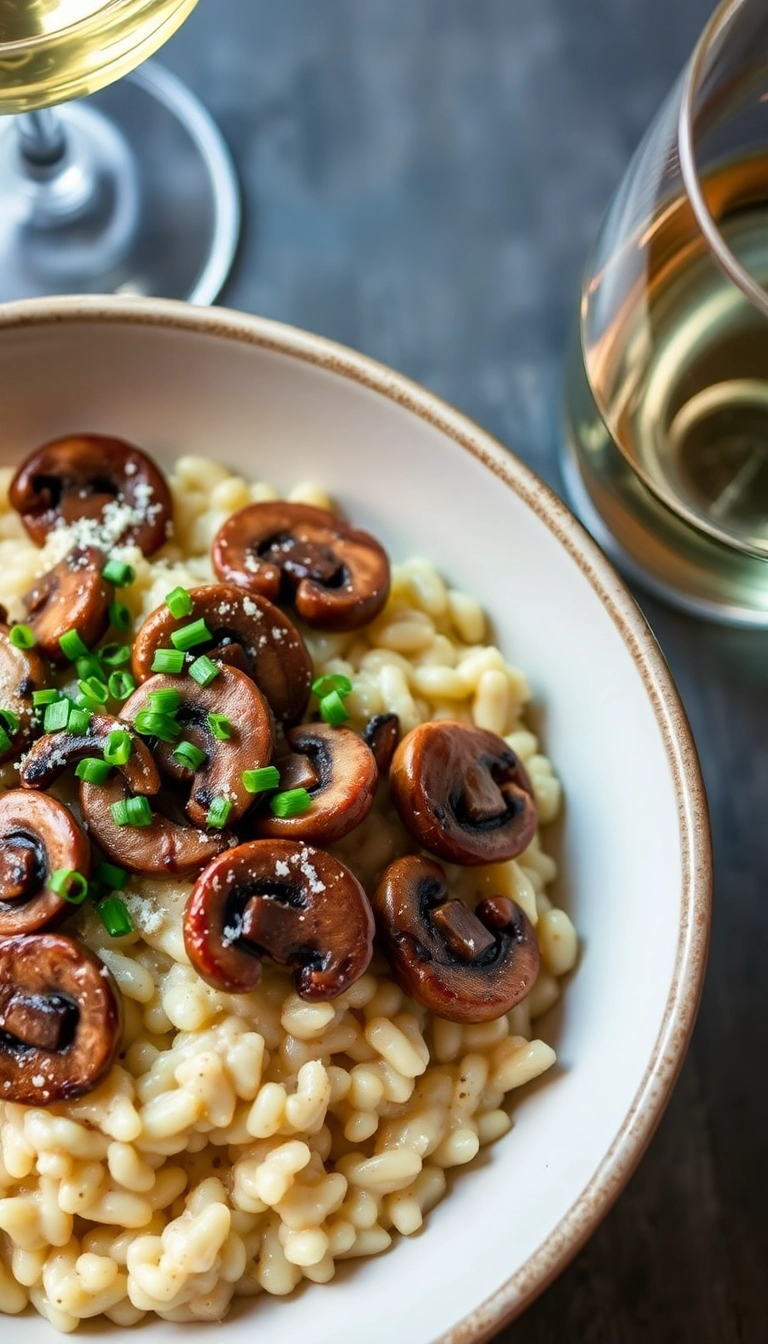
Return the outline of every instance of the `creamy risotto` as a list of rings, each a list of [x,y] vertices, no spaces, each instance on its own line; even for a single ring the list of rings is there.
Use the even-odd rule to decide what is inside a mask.
[[[536,1020],[559,998],[561,977],[576,964],[577,939],[569,917],[546,894],[557,871],[536,833],[516,859],[488,864],[443,863],[450,893],[469,904],[498,895],[514,899],[534,928],[541,961],[533,987],[512,1010],[488,1021],[458,1022],[437,1016],[404,994],[379,948],[366,971],[337,997],[313,1002],[297,994],[291,969],[265,959],[260,983],[245,993],[227,993],[200,978],[185,948],[182,917],[196,874],[171,877],[131,874],[119,896],[130,916],[133,931],[112,937],[89,900],[73,910],[60,932],[85,943],[109,970],[123,1000],[124,1026],[115,1062],[95,1088],[69,1101],[0,1104],[0,1311],[17,1314],[30,1303],[63,1332],[101,1313],[119,1325],[135,1325],[149,1312],[177,1322],[221,1319],[235,1298],[289,1294],[304,1278],[321,1285],[333,1277],[337,1261],[384,1252],[396,1236],[415,1234],[446,1191],[446,1176],[510,1130],[510,1093],[550,1068],[555,1053],[536,1033]],[[433,719],[471,724],[502,738],[525,766],[541,824],[558,815],[559,784],[525,717],[529,686],[493,644],[486,615],[471,596],[450,587],[426,557],[392,557],[391,589],[384,609],[360,629],[330,634],[300,624],[316,677],[338,677],[349,726],[361,734],[374,716],[397,714],[402,735]],[[110,553],[136,573],[119,592],[134,630],[175,591],[213,583],[211,544],[226,518],[250,503],[278,498],[268,483],[250,483],[209,461],[186,457],[172,471],[173,536],[148,559],[136,545],[115,545]],[[102,540],[88,523],[52,528],[37,546],[8,502],[9,473],[3,474],[0,518],[2,593],[10,624],[30,619],[22,598],[72,547]],[[364,821],[328,848],[372,895],[389,864],[419,848],[398,817],[384,778]],[[72,769],[61,774],[49,791],[79,815]],[[335,507],[316,486],[301,484],[288,497],[326,510]],[[0,770],[3,788],[19,789],[19,761],[9,760]],[[66,664],[56,673],[56,687],[74,690],[74,669]]]

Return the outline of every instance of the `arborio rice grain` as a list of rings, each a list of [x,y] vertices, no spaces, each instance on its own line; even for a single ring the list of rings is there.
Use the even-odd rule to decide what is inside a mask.
[[[557,870],[537,837],[517,860],[480,869],[447,868],[451,889],[471,902],[496,892],[514,898],[536,926],[543,966],[533,990],[507,1017],[471,1027],[437,1019],[405,998],[377,954],[368,972],[334,1002],[309,1004],[296,997],[288,974],[267,964],[258,991],[234,997],[209,988],[188,965],[180,921],[190,881],[132,878],[125,894],[137,931],[117,944],[87,910],[67,926],[105,961],[122,991],[127,1012],[123,1050],[105,1083],[81,1100],[44,1109],[0,1103],[0,1310],[17,1314],[29,1303],[64,1332],[101,1313],[120,1326],[135,1324],[148,1312],[179,1322],[221,1319],[234,1297],[289,1293],[305,1278],[320,1284],[332,1278],[336,1261],[384,1252],[395,1234],[412,1235],[446,1190],[446,1170],[464,1164],[510,1129],[507,1095],[551,1067],[555,1052],[533,1034],[532,1022],[557,1000],[560,978],[576,964],[577,938],[571,921],[545,894]],[[405,732],[430,718],[460,719],[502,735],[523,760],[532,781],[541,823],[557,816],[559,784],[522,715],[530,693],[524,678],[487,639],[485,614],[471,596],[449,589],[427,558],[415,557],[393,567],[392,595],[384,612],[365,630],[342,635],[305,634],[317,672],[340,672],[354,682],[347,706],[358,729],[375,713],[396,712]],[[252,501],[278,497],[268,485],[248,483],[212,461],[180,458],[172,478],[175,537],[149,562],[133,547],[118,551],[137,570],[137,581],[122,594],[138,624],[176,586],[211,582],[210,543],[228,514]],[[29,540],[7,502],[8,472],[0,483],[0,572],[11,617],[22,618],[21,596],[64,552],[67,543],[53,533],[42,553]],[[332,848],[370,891],[388,862],[413,848],[383,790],[365,823]],[[289,498],[327,508],[332,504],[315,485],[299,485]],[[15,785],[14,767],[3,768],[0,783]]]

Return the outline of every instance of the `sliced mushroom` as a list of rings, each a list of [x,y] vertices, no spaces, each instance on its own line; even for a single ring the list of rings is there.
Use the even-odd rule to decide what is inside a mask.
[[[394,753],[400,740],[400,717],[394,713],[382,713],[371,718],[365,727],[364,739],[373,753],[380,777],[384,777],[389,771]]]
[[[33,718],[33,691],[45,688],[49,683],[49,671],[44,661],[35,650],[18,648],[10,642],[8,626],[0,625],[0,710],[7,710],[18,717],[20,723],[15,731],[5,728],[11,744],[4,751],[0,751],[0,763],[18,756],[31,740],[35,726]]]
[[[194,872],[236,842],[230,831],[208,832],[166,815],[161,807],[170,808],[172,801],[159,794],[151,796],[152,820],[148,826],[118,825],[111,811],[113,805],[132,796],[126,781],[118,772],[99,785],[81,781],[79,802],[90,833],[104,852],[119,865],[135,873],[164,876]]]
[[[131,740],[130,754],[126,763],[118,768],[132,793],[150,795],[157,793],[161,786],[160,776],[149,749],[140,737],[123,721],[106,714],[92,714],[86,733],[77,736],[66,730],[46,734],[37,740],[25,757],[20,773],[20,781],[25,788],[44,789],[49,787],[69,765],[90,757],[101,757],[110,734],[117,730],[129,733]]]
[[[0,935],[26,934],[57,925],[73,910],[72,905],[50,887],[50,876],[58,870],[72,870],[87,878],[90,872],[91,854],[89,841],[67,808],[51,797],[15,789],[0,795]]]
[[[203,619],[211,633],[211,641],[195,647],[194,656],[205,653],[246,673],[256,682],[278,721],[294,722],[300,718],[308,704],[312,675],[311,660],[298,630],[281,610],[263,596],[250,594],[232,585],[219,584],[200,587],[191,591],[192,611],[184,618],[175,618],[165,602],[149,614],[138,632],[133,651],[133,669],[138,680],[143,681],[152,674],[152,665],[157,648],[169,646],[172,633],[188,622]]]
[[[168,485],[160,469],[145,453],[124,441],[97,435],[79,435],[53,441],[36,450],[21,465],[11,483],[9,494],[10,503],[20,514],[27,532],[38,545],[43,545],[49,532],[56,526],[75,524],[84,519],[92,520],[105,529],[105,544],[136,544],[146,556],[153,554],[165,541],[169,532],[172,507]]]
[[[175,717],[182,731],[180,736],[206,753],[206,760],[194,773],[173,759],[175,744],[158,742],[153,753],[162,773],[177,781],[191,781],[191,792],[186,807],[187,815],[195,826],[205,826],[213,799],[224,797],[231,803],[229,822],[234,825],[254,802],[243,782],[243,772],[269,764],[274,744],[273,722],[267,703],[255,684],[246,674],[229,667],[222,667],[216,679],[207,687],[200,686],[191,678],[156,675],[143,682],[122,707],[122,717],[132,724],[141,711],[148,708],[153,692],[173,689],[181,694],[181,705]],[[209,714],[223,715],[231,726],[231,737],[226,740],[217,739],[208,723]]]
[[[59,934],[46,933],[0,938],[0,1099],[21,1104],[43,1106],[79,1097],[94,1089],[110,1070],[119,1046],[122,1024],[122,1004],[116,987],[105,965],[77,941]]]
[[[376,763],[371,750],[357,733],[350,729],[322,724],[298,725],[285,735],[291,751],[274,762],[280,772],[280,790],[306,788],[313,803],[308,811],[293,816],[281,818],[268,814],[253,816],[252,833],[257,836],[307,840],[314,843],[328,844],[341,838],[360,824],[369,813],[373,803],[378,779]]]
[[[247,992],[259,984],[262,956],[267,955],[280,964],[295,967],[294,981],[300,997],[315,1001],[335,998],[359,978],[371,962],[374,927],[372,912],[364,890],[351,872],[331,855],[303,844],[282,840],[262,840],[244,844],[215,860],[199,877],[189,897],[184,916],[184,940],[189,959],[202,978],[216,988],[233,993]]]
[[[420,844],[447,861],[463,864],[488,864],[512,859],[525,850],[536,832],[537,814],[531,783],[520,760],[499,735],[467,724],[443,720],[422,724],[407,735],[396,750],[390,772],[391,797],[405,827]]]
[[[30,625],[35,635],[38,649],[57,664],[68,661],[60,646],[60,638],[73,628],[88,647],[93,647],[109,626],[109,609],[114,593],[113,586],[102,577],[105,555],[96,547],[75,548],[52,569],[40,577],[24,599]]]
[[[292,600],[300,617],[310,626],[329,631],[353,630],[372,620],[386,603],[390,581],[388,556],[379,543],[366,532],[355,530],[328,511],[304,504],[276,501],[248,505],[226,520],[213,542],[212,556],[215,573],[224,581],[278,602],[280,598]]]
[[[372,899],[378,937],[399,986],[420,1005],[453,1022],[470,1023],[494,1020],[510,1010],[530,991],[538,975],[540,959],[535,931],[518,904],[500,895],[481,900],[473,913],[461,900],[449,899],[445,875],[439,864],[420,856],[405,856],[388,865]]]

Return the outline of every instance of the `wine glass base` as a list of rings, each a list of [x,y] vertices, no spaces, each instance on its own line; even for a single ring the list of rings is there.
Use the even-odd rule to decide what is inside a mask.
[[[196,98],[177,78],[153,62],[147,62],[133,73],[85,99],[58,108],[68,141],[68,162],[53,177],[50,170],[20,171],[18,134],[12,118],[0,118],[0,302],[54,294],[97,293],[162,296],[207,305],[215,300],[230,270],[238,242],[240,226],[239,190],[230,154],[214,122]]]

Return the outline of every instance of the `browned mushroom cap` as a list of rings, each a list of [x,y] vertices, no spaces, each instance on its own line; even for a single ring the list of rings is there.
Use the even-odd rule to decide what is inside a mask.
[[[103,553],[94,546],[74,549],[52,569],[40,577],[24,599],[30,625],[35,635],[37,646],[47,657],[59,664],[68,661],[60,646],[60,639],[68,630],[75,629],[87,646],[92,647],[107,629],[109,622],[109,608],[114,592],[113,586],[101,577],[105,561]]]
[[[508,1011],[530,991],[538,974],[540,960],[535,931],[519,905],[501,895],[483,899],[473,912],[461,900],[449,899],[444,872],[439,864],[420,856],[405,856],[388,865],[372,899],[378,937],[400,987],[418,1003],[449,1021],[469,1023],[493,1020]]]
[[[382,713],[371,718],[365,727],[364,736],[365,741],[373,753],[380,777],[385,776],[389,771],[394,753],[400,740],[400,723],[399,716],[394,713]]]
[[[373,804],[378,778],[376,763],[370,749],[359,735],[350,729],[322,724],[296,726],[285,735],[292,752],[274,761],[280,772],[280,790],[306,788],[312,800],[311,808],[306,812],[283,818],[267,814],[254,817],[252,828],[256,836],[306,840],[316,843],[328,844],[341,838],[361,823],[368,814]]]
[[[261,973],[260,956],[267,955],[280,964],[294,966],[296,991],[307,1000],[334,999],[362,975],[371,960],[374,925],[370,905],[361,884],[345,866],[323,851],[292,841],[264,840],[244,844],[217,859],[200,875],[189,897],[184,916],[185,948],[196,971],[212,986],[232,993],[247,992],[258,983]]]
[[[487,864],[512,859],[526,849],[536,832],[537,812],[528,775],[516,755],[497,734],[462,723],[447,721],[431,721],[420,726],[407,735],[396,750],[390,773],[391,796],[404,825],[420,844],[448,861],[464,864]]]
[[[180,820],[168,815],[159,808],[173,809],[173,800],[157,795],[152,797],[152,822],[148,825],[119,825],[111,812],[112,805],[132,796],[125,780],[118,772],[99,785],[82,781],[80,787],[80,804],[90,833],[103,851],[119,865],[133,872],[158,876],[168,876],[196,871],[235,842],[231,831],[207,832],[187,824],[179,810]]]
[[[186,807],[186,814],[195,826],[205,826],[213,799],[224,797],[231,803],[229,820],[232,825],[243,816],[254,800],[243,784],[243,772],[270,763],[274,743],[273,722],[267,703],[252,680],[234,668],[222,667],[216,679],[207,687],[200,686],[191,678],[157,675],[144,682],[122,706],[122,717],[132,724],[140,712],[150,706],[149,698],[154,692],[172,689],[181,693],[181,703],[175,718],[181,729],[180,739],[189,741],[206,753],[205,762],[193,773],[172,759],[176,744],[157,743],[153,753],[162,773],[177,781],[191,781],[191,792]],[[224,716],[232,727],[230,739],[217,739],[207,720],[210,714]]]
[[[97,435],[80,435],[57,440],[43,446],[28,457],[18,470],[10,486],[9,496],[12,507],[19,512],[27,532],[38,545],[44,545],[47,533],[60,524],[69,525],[86,518],[104,524],[110,544],[135,544],[148,556],[164,543],[168,534],[172,506],[168,485],[160,469],[139,449],[122,441]]]
[[[19,725],[15,732],[5,725],[10,744],[4,751],[0,751],[0,763],[18,756],[32,738],[34,728],[32,695],[34,691],[45,688],[49,683],[49,672],[45,663],[36,651],[18,648],[10,642],[8,626],[0,625],[0,710],[7,710],[19,717]]]
[[[0,938],[0,1097],[5,1101],[40,1106],[75,1098],[90,1092],[108,1072],[118,1051],[122,1025],[122,1004],[116,986],[103,963],[76,941],[60,934],[46,933]]]
[[[383,607],[389,592],[389,563],[385,551],[371,535],[351,528],[328,511],[303,504],[278,501],[253,504],[238,511],[224,523],[213,542],[212,557],[215,571],[222,580],[273,600],[292,598],[299,616],[310,626],[329,631],[344,631],[358,628],[374,618]]]
[[[0,935],[23,934],[54,926],[72,912],[73,906],[49,887],[51,875],[58,870],[72,870],[87,878],[90,872],[91,854],[89,841],[67,808],[49,796],[14,789],[0,795]]]
[[[194,656],[206,653],[244,672],[254,680],[279,721],[294,722],[303,714],[309,698],[313,666],[300,634],[285,614],[266,598],[248,593],[231,585],[204,585],[191,591],[192,609],[188,616],[176,619],[165,602],[150,614],[137,633],[133,651],[133,667],[137,680],[143,681],[152,674],[152,665],[157,648],[169,646],[172,633],[188,622],[203,619],[211,633],[211,641],[195,647]]]
[[[66,730],[46,734],[37,740],[25,757],[20,773],[20,781],[24,787],[34,789],[47,789],[69,765],[89,757],[101,757],[110,734],[117,730],[128,733],[131,740],[130,754],[126,763],[118,767],[132,793],[151,795],[157,793],[161,786],[160,776],[149,749],[140,737],[123,721],[106,714],[92,714],[86,732],[76,735]]]

